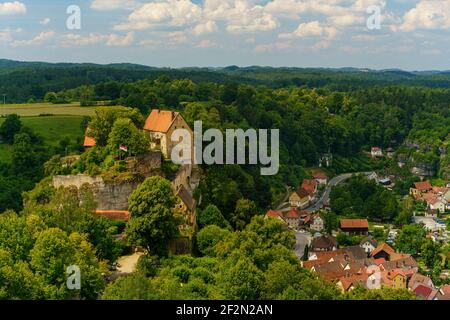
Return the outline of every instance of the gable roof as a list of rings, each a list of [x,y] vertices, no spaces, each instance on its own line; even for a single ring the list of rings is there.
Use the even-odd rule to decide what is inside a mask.
[[[94,138],[87,135],[85,135],[84,142],[83,146],[86,147],[92,147],[96,146],[96,142]]]
[[[356,274],[346,277],[342,277],[338,280],[341,284],[344,291],[348,291],[352,286],[355,286],[359,284],[365,286],[367,285],[367,280],[369,276],[366,272],[361,274]]]
[[[312,250],[323,249],[332,249],[333,247],[337,247],[337,242],[335,238],[331,236],[327,235],[323,235],[315,238],[311,241],[311,246]]]
[[[354,260],[361,260],[367,258],[367,255],[362,247],[361,247],[357,245],[355,246],[350,246],[346,248],[345,247],[345,252],[349,255],[351,255]]]
[[[427,276],[423,275],[419,273],[414,273],[416,274],[413,274],[408,284],[408,286],[410,289],[414,288],[417,283],[425,284],[425,285],[429,286],[433,284],[432,279]]]
[[[369,242],[372,246],[376,247],[378,246],[377,241],[371,236],[367,236],[369,237],[365,237],[362,241],[361,239],[360,245],[362,245],[367,242]]]
[[[301,185],[301,189],[303,189],[309,194],[307,195],[314,194],[317,190],[317,181],[313,179],[304,179]]]
[[[129,220],[129,212],[124,210],[96,210],[95,212],[97,216],[102,216],[110,220],[127,221]]]
[[[300,217],[300,215],[298,211],[294,208],[291,208],[289,212],[284,216],[287,218],[296,219]]]
[[[350,229],[354,228],[356,229],[367,228],[368,230],[369,226],[368,221],[367,219],[344,219],[340,220],[340,227],[343,228]]]
[[[308,191],[307,191],[303,188],[301,187],[295,192],[299,197],[301,199],[308,197],[309,195]]]
[[[419,284],[421,283],[418,284],[417,283],[413,289],[413,291],[416,295],[417,296],[424,299],[430,300],[434,298],[438,292],[439,291],[423,284]]]
[[[153,109],[148,117],[145,122],[144,129],[148,131],[166,133],[170,128],[172,124],[176,118],[179,114],[178,112],[169,111],[156,109]]]
[[[387,244],[383,242],[376,248],[371,252],[370,256],[372,256],[372,257],[379,253],[383,251],[387,253],[389,256],[395,253],[395,250]]]
[[[429,190],[433,188],[432,187],[429,181],[425,181],[421,182],[415,182],[414,184],[416,189],[420,190],[421,191]]]
[[[317,170],[313,172],[312,175],[314,179],[319,179],[324,180],[322,179],[327,179],[327,175],[321,170]]]
[[[282,218],[282,214],[278,211],[270,209],[266,214],[267,217],[278,218]]]

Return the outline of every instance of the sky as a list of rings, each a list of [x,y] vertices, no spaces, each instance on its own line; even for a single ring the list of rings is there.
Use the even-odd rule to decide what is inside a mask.
[[[161,67],[220,67],[232,65],[245,66],[255,65],[280,67],[353,67],[377,69],[399,68],[405,70],[450,70],[450,0],[152,0],[0,0],[0,58],[25,61],[116,63],[126,62]]]

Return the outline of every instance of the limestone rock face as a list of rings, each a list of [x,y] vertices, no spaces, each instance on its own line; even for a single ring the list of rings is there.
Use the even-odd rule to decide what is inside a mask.
[[[137,182],[105,183],[102,178],[97,176],[95,177],[79,174],[81,175],[63,176],[53,176],[53,185],[55,188],[64,187],[75,187],[79,189],[83,186],[88,185],[93,191],[98,210],[128,210],[128,199],[133,191],[136,189],[139,183]]]

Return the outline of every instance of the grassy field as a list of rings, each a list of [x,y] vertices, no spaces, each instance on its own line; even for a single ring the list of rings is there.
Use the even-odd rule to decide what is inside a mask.
[[[0,105],[0,116],[4,116],[10,114],[17,114],[22,117],[30,117],[37,116],[45,114],[58,115],[87,116],[93,115],[96,107],[81,107],[79,103],[63,104],[57,104],[39,103],[37,104],[12,104]]]
[[[18,114],[21,118],[23,125],[29,127],[37,134],[43,137],[46,144],[56,146],[60,140],[67,136],[72,141],[85,136],[81,129],[81,123],[84,116],[92,116],[95,111],[95,107],[81,107],[79,103],[64,104],[54,105],[56,104],[39,103],[37,104],[12,104],[0,105],[0,125],[5,120],[4,116],[11,114]],[[0,161],[7,162],[11,161],[11,146],[0,143]],[[107,108],[116,108],[119,106],[110,106]]]

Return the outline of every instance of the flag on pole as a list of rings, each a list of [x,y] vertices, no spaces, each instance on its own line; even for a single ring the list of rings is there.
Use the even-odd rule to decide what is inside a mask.
[[[127,146],[121,145],[120,145],[119,149],[125,152],[128,152],[128,150]]]

